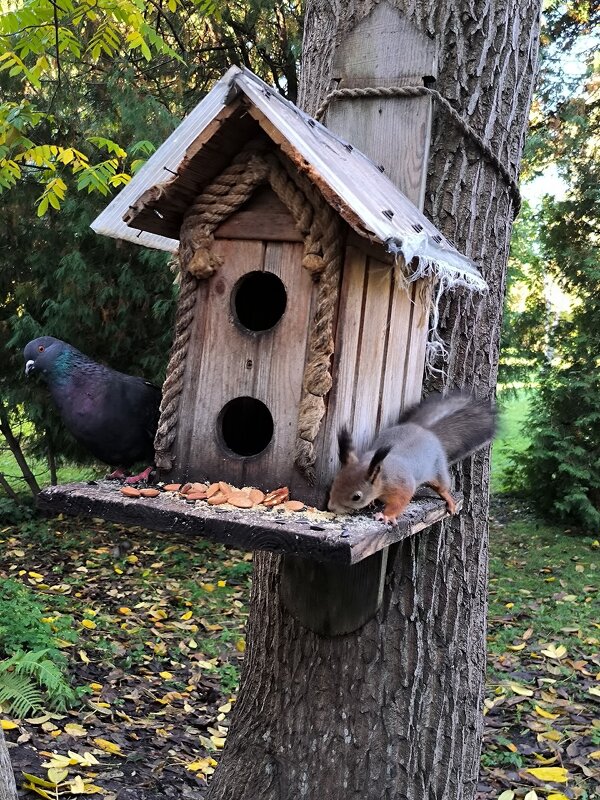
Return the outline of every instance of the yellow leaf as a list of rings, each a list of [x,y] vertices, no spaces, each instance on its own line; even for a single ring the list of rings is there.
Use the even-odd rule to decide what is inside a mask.
[[[42,767],[47,769],[51,768],[62,769],[71,765],[75,763],[71,758],[57,753],[52,753],[49,761],[43,763]]]
[[[80,650],[79,652],[79,656],[82,662],[86,664],[90,664],[90,660],[84,650]]]
[[[67,778],[68,774],[68,769],[50,768],[48,771],[48,778],[53,784],[57,785],[63,782]]]
[[[534,756],[537,762],[544,765],[549,765],[556,762],[558,757],[556,755],[548,757],[545,757],[537,753],[534,753]]]
[[[569,776],[567,769],[560,767],[542,767],[538,768],[530,768],[525,771],[542,781],[546,781],[558,783],[567,783]]]
[[[552,793],[547,795],[547,800],[569,800],[564,794],[560,793]]]
[[[246,648],[246,643],[244,638],[241,638],[236,641],[235,646],[238,651],[242,653],[244,653]]]
[[[530,697],[534,695],[534,691],[521,685],[514,683],[509,683],[510,689],[516,694],[521,696]]]
[[[588,693],[594,696],[600,697],[600,687],[592,687],[588,689]]]
[[[218,749],[222,749],[224,746],[225,742],[225,738],[212,735],[210,739],[214,746]]]
[[[552,643],[545,649],[540,652],[549,658],[559,660],[564,657],[567,653],[567,648],[562,645],[556,645]]]
[[[98,683],[93,682],[89,684],[89,686],[92,690],[96,692],[100,691],[103,687],[103,685]]]
[[[47,800],[55,800],[56,794],[55,788],[53,784],[49,785],[52,790],[52,795],[46,791],[39,786],[34,784],[31,782],[29,783],[24,783],[23,786],[24,789],[28,789],[34,792]]]
[[[23,772],[24,778],[31,784],[47,788],[51,788],[53,789],[55,785],[52,783],[35,775]],[[32,788],[31,786],[26,788]]]
[[[84,619],[81,621],[81,625],[87,629],[94,629],[97,627],[95,622],[89,619]]]
[[[510,610],[511,609],[514,607],[514,603],[510,602],[505,604],[505,607]]]
[[[538,742],[550,741],[551,742],[559,742],[562,738],[562,733],[555,731],[553,727],[552,729],[543,733],[538,733],[537,738]]]
[[[102,738],[94,738],[93,741],[96,746],[102,750],[108,753],[115,754],[121,754],[121,749],[119,745]]]
[[[202,619],[201,622],[204,628],[209,631],[216,631],[223,630],[222,626],[218,624],[210,623],[204,619]]]
[[[114,571],[117,575],[121,575],[123,574],[123,570],[116,565],[113,565],[113,569]]]
[[[30,571],[29,570],[28,574],[30,577],[36,580],[43,580],[44,576],[36,572]]]
[[[537,800],[538,796],[536,792],[534,790],[530,790],[532,791],[527,792],[525,796],[524,800]]]
[[[169,680],[173,678],[173,674],[167,671],[163,671],[158,674],[165,680]]]
[[[594,760],[600,760],[600,750],[596,750],[598,751],[589,752],[588,757]]]
[[[126,561],[129,563],[137,563],[139,559],[138,558],[136,555],[132,554],[126,557]]]
[[[103,792],[104,790],[88,781],[84,781],[81,776],[77,776],[76,778],[68,783],[69,790],[73,794],[93,794]]]
[[[535,705],[535,710],[538,715],[544,718],[553,720],[558,718],[561,714],[554,714],[549,712],[539,706],[539,705]]]
[[[118,613],[122,615],[128,615],[132,613],[132,612],[131,608],[127,607],[121,607],[119,608],[118,609]]]
[[[65,725],[64,730],[66,733],[74,737],[86,736],[87,732],[85,728],[79,724],[75,723],[69,723]]]
[[[190,771],[196,771],[200,770],[204,772],[206,768],[211,766],[213,759],[207,758],[202,758],[187,765],[186,768]]]
[[[220,580],[217,582],[217,586],[220,588],[221,588],[225,587],[227,582],[224,580]]]
[[[83,766],[90,766],[99,765],[100,762],[95,758],[92,753],[88,752],[84,752],[83,754],[79,754],[72,751],[68,751],[68,754],[72,762],[74,762]]]
[[[188,620],[192,618],[193,614],[193,612],[189,610],[187,611],[181,615],[180,619],[184,620]]]
[[[228,702],[218,708],[218,711],[225,714],[230,712],[232,707],[231,703]]]
[[[214,584],[210,583],[201,583],[200,585],[202,589],[208,592],[213,592],[215,588]]]
[[[506,649],[508,650],[515,651],[519,651],[523,650],[526,646],[526,642],[524,642],[517,645],[507,645]]]
[[[9,720],[0,720],[0,727],[4,730],[10,730],[18,728],[18,724]]]

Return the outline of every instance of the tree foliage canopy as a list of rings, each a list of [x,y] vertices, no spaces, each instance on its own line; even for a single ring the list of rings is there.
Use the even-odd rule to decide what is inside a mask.
[[[7,234],[3,250],[4,262],[0,277],[0,335],[3,351],[0,369],[1,411],[17,432],[25,408],[29,424],[24,428],[28,452],[86,459],[67,437],[43,389],[37,381],[24,381],[21,349],[28,340],[43,333],[65,339],[98,360],[158,382],[162,380],[170,342],[175,289],[165,255],[95,235],[88,227],[112,194],[124,184],[232,63],[244,64],[294,98],[297,88],[297,65],[302,18],[299,0],[235,0],[226,4],[205,0],[7,0],[0,8],[0,181]]]
[[[151,102],[158,117],[179,117],[192,107],[231,63],[242,63],[271,80],[285,93],[295,100],[301,19],[300,0],[254,0],[224,4],[211,0],[120,0],[23,0],[9,3],[0,17],[0,69],[3,100],[0,104],[0,190],[10,189],[24,181],[38,184],[37,211],[41,216],[51,209],[58,210],[71,186],[105,195],[127,183],[155,146],[145,135],[136,139],[121,123],[116,96],[130,93],[130,103]]]

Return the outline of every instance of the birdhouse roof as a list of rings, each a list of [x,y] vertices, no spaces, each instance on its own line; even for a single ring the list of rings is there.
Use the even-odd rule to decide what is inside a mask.
[[[150,158],[130,182],[92,223],[93,230],[98,233],[167,251],[176,251],[183,214],[206,185],[222,171],[249,140],[257,136],[257,125],[318,188],[327,201],[360,236],[383,244],[389,252],[402,255],[408,265],[415,257],[418,265],[413,277],[432,271],[444,275],[448,283],[462,283],[481,289],[487,286],[473,261],[460,253],[368,157],[298,108],[249,71],[233,66]],[[140,197],[154,187],[161,187],[147,203]]]

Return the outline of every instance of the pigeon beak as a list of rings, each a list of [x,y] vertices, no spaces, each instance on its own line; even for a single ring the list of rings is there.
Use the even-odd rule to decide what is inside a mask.
[[[33,360],[29,360],[26,362],[25,369],[25,375],[28,376],[31,372],[35,370],[35,363]]]

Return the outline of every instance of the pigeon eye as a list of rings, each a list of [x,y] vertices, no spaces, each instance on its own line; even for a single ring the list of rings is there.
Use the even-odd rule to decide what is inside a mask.
[[[362,492],[356,492],[351,496],[352,501],[356,502],[362,499]]]
[[[45,347],[43,345],[39,345],[38,348],[38,352],[42,353],[43,351],[44,353]]]

